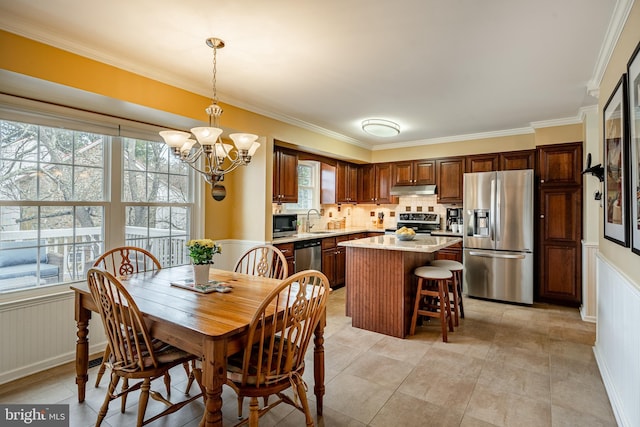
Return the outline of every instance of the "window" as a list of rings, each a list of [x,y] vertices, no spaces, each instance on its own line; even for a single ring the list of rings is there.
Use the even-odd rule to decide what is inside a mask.
[[[105,248],[125,244],[147,248],[166,266],[185,264],[188,260],[184,243],[189,239],[193,206],[192,173],[172,155],[163,142],[118,135],[120,126],[107,127],[98,132],[92,129],[102,127],[62,117],[52,119],[49,115],[11,111],[3,108],[0,117],[0,293],[82,280],[88,268]]]
[[[313,161],[301,161],[298,162],[298,203],[290,203],[284,204],[287,212],[292,212],[305,213],[310,209],[319,209],[320,205],[320,186],[319,181],[320,173],[319,162]]]

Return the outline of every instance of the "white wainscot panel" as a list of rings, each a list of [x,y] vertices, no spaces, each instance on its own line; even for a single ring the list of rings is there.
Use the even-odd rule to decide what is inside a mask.
[[[640,288],[621,273],[603,257],[598,255],[597,269],[598,273],[598,297],[597,336],[594,353],[619,426],[640,426]]]

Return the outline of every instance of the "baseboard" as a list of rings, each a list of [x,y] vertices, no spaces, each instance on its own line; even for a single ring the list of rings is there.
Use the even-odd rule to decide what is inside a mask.
[[[597,316],[587,315],[585,313],[586,311],[584,306],[583,304],[580,308],[580,314],[583,321],[592,323],[596,323],[597,321]]]

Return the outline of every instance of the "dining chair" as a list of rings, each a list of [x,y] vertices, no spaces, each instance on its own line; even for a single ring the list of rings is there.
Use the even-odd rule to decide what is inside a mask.
[[[105,398],[98,414],[96,426],[100,426],[107,413],[109,404],[114,399],[121,398],[121,412],[125,412],[127,394],[140,389],[137,418],[137,426],[140,427],[168,414],[175,412],[187,404],[202,396],[202,392],[178,403],[172,403],[157,392],[150,389],[152,380],[162,377],[173,367],[194,360],[197,356],[190,354],[157,339],[152,338],[135,301],[117,278],[107,270],[93,267],[87,272],[87,279],[90,291],[101,316],[111,350],[108,362],[111,369],[111,378]],[[149,396],[167,406],[164,411],[148,419],[144,419]],[[127,383],[119,394],[115,391],[121,377]],[[200,371],[195,374],[202,390]],[[132,386],[128,386],[128,380],[140,380]]]
[[[282,280],[288,276],[288,268],[286,258],[282,252],[276,247],[272,245],[261,245],[252,248],[245,252],[238,260],[234,268],[235,272],[258,276],[278,279]],[[194,377],[191,373],[186,386],[185,393],[188,393],[194,381]],[[239,397],[238,412],[238,416],[242,417],[242,399]]]
[[[252,317],[246,337],[244,349],[229,357],[227,363],[227,385],[234,389],[239,398],[250,397],[250,415],[235,425],[247,424],[252,427],[258,426],[258,419],[271,409],[283,402],[291,405],[305,414],[306,426],[312,426],[313,422],[306,394],[306,385],[302,378],[305,366],[305,354],[316,328],[324,314],[330,287],[327,277],[319,271],[307,270],[295,274],[282,281],[263,301]],[[258,397],[265,398],[271,395],[277,395],[279,400],[259,408]],[[293,398],[283,392],[292,387]]]
[[[234,271],[237,272],[263,277],[274,278],[282,280],[288,276],[288,270],[286,258],[282,252],[276,247],[272,245],[260,245],[250,249],[241,256],[234,267]]]
[[[160,270],[162,268],[160,263],[155,256],[148,251],[142,248],[131,246],[125,246],[112,249],[104,253],[94,261],[93,266],[105,269],[115,276],[126,276],[135,273]],[[109,345],[107,345],[103,354],[102,362],[96,377],[95,387],[99,387],[102,378],[106,369],[106,362],[109,358],[111,350]],[[170,378],[168,375],[165,379],[167,391],[170,387]],[[184,368],[189,375],[189,366]]]

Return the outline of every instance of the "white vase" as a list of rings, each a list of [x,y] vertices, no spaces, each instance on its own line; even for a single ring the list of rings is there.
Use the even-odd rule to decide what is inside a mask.
[[[194,283],[200,285],[208,283],[209,279],[209,272],[210,264],[193,264],[193,275]]]

